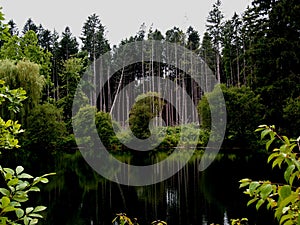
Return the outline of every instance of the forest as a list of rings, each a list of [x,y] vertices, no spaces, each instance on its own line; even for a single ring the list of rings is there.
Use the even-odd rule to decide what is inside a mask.
[[[13,146],[6,146],[5,121],[17,121],[25,132],[14,132],[18,139],[17,146],[20,152],[36,152],[55,155],[61,152],[75,155],[80,143],[89,140],[75,140],[73,125],[84,127],[85,122],[94,116],[98,134],[105,147],[115,155],[134,155],[133,160],[137,165],[150,156],[132,151],[123,144],[128,142],[133,138],[128,127],[136,138],[146,139],[151,135],[149,123],[153,118],[160,117],[164,120],[155,122],[157,127],[164,127],[157,131],[161,136],[160,144],[152,150],[157,153],[168,154],[177,146],[183,135],[183,147],[195,146],[202,151],[207,144],[212,127],[210,111],[214,106],[209,104],[216,96],[213,86],[207,81],[200,87],[188,73],[180,68],[192,62],[189,58],[190,52],[203,60],[214,75],[216,86],[222,90],[226,105],[227,123],[221,152],[239,154],[265,152],[259,135],[253,131],[261,124],[274,125],[279,132],[296,139],[299,135],[300,119],[300,2],[296,0],[254,0],[241,15],[235,14],[229,19],[225,19],[221,10],[222,0],[217,0],[208,14],[205,33],[201,34],[191,26],[185,31],[176,26],[163,33],[154,27],[147,28],[143,23],[136,34],[126,38],[117,45],[112,46],[105,35],[106,27],[101,21],[101,16],[94,14],[88,16],[82,27],[81,37],[75,37],[72,33],[72,28],[67,26],[61,34],[51,31],[29,18],[23,28],[18,28],[13,19],[5,24],[5,8],[0,10],[0,105],[1,128],[0,147],[2,153]],[[134,43],[141,43],[152,40],[171,43],[186,49],[187,57],[179,59],[178,67],[166,63],[175,53],[168,49],[150,50],[142,54],[140,61],[122,68],[122,59],[136,56],[123,46]],[[97,89],[98,82],[93,71],[96,60],[104,54],[109,56],[109,66],[102,76],[109,76],[109,71],[117,71],[102,84],[102,90]],[[163,100],[155,77],[172,80],[177,87],[168,93],[168,99],[175,99],[175,106]],[[74,99],[79,100],[84,106],[74,113]],[[196,111],[191,111],[185,93],[196,107]],[[7,90],[18,90],[10,95],[17,96],[17,101],[7,96]],[[91,76],[87,82],[81,84],[81,78],[87,73]],[[199,136],[196,141],[188,138],[192,134]],[[99,62],[98,68],[107,62]],[[134,88],[125,88],[134,83]],[[78,94],[78,85],[83,91]],[[158,63],[152,58],[161,59]],[[189,119],[182,119],[181,114]],[[2,100],[3,96],[9,101]]]

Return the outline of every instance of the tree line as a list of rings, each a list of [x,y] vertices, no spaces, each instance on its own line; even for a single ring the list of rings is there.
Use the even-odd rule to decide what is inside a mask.
[[[222,84],[228,112],[228,121],[227,138],[229,142],[252,132],[258,124],[264,123],[275,124],[290,135],[296,135],[300,122],[299,116],[300,102],[300,42],[300,24],[299,11],[300,3],[296,0],[254,0],[241,15],[235,13],[231,19],[225,19],[221,9],[221,0],[216,0],[207,16],[206,31],[202,36],[191,25],[186,32],[175,26],[164,33],[152,27],[147,29],[143,23],[136,34],[123,40],[117,45],[111,46],[105,35],[106,29],[98,15],[94,14],[89,16],[83,25],[80,39],[82,44],[79,46],[78,38],[72,34],[70,27],[66,27],[62,34],[49,30],[29,19],[20,32],[12,19],[5,25],[3,12],[0,16],[0,77],[12,88],[23,87],[29,96],[17,117],[1,108],[2,118],[15,117],[26,127],[28,136],[23,138],[26,146],[38,146],[43,145],[50,149],[60,146],[73,146],[72,129],[72,105],[78,83],[86,70],[93,67],[93,62],[106,52],[110,51],[111,61],[116,64],[120,54],[124,54],[122,47],[129,43],[146,40],[165,41],[178,44],[193,52],[203,59],[215,75],[218,83]],[[110,113],[114,106],[114,102],[120,91],[134,81],[143,92],[155,92],[154,76],[168,78],[184,89],[196,105],[200,101],[199,108],[202,127],[209,128],[209,116],[206,116],[207,100],[210,96],[202,97],[205,91],[184,71],[166,64],[153,61],[145,61],[127,66],[115,73],[105,84],[98,97],[93,90],[98,84],[92,72],[90,81],[81,88],[91,90],[88,97],[83,95],[81,100],[103,112]],[[162,103],[162,116],[169,127],[183,123],[171,104]],[[129,110],[129,98],[135,94],[128,90],[121,100],[128,105],[121,109],[116,108],[120,122],[126,123],[123,110]],[[176,90],[169,94],[174,96],[179,107],[186,113],[187,104],[182,92]],[[163,50],[159,53],[163,59],[168,57],[173,53]],[[140,118],[135,118],[138,124]],[[194,119],[198,115],[191,115]]]

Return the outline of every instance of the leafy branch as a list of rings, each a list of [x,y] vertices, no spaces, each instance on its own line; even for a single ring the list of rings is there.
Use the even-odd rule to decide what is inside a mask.
[[[275,130],[275,126],[260,125],[256,131],[257,132],[261,132],[261,139],[265,139],[268,135],[268,140],[266,143],[266,148],[268,151],[270,147],[275,141],[281,145],[277,148],[274,148],[272,152],[269,156],[267,162],[272,164],[272,168],[278,167],[281,169],[283,165],[285,165],[284,176],[285,184],[279,183],[274,183],[270,181],[254,181],[248,178],[240,180],[240,188],[248,188],[243,192],[250,196],[251,200],[248,201],[248,205],[255,203],[257,211],[265,202],[267,204],[267,208],[275,210],[274,215],[280,224],[287,225],[300,224],[300,220],[299,216],[300,210],[300,189],[299,185],[300,171],[300,160],[299,156],[300,148],[300,137],[296,140],[287,138],[289,137],[279,135]]]

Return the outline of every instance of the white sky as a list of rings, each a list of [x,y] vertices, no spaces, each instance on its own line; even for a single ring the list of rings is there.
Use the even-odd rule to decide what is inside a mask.
[[[121,40],[136,34],[143,22],[147,26],[146,31],[153,23],[153,29],[158,29],[164,34],[166,30],[170,29],[176,26],[186,31],[187,27],[191,25],[202,35],[205,30],[205,25],[208,14],[216,0],[183,0],[185,1],[171,0],[118,0],[84,0],[82,1],[74,0],[0,0],[0,4],[3,8],[2,11],[5,15],[6,21],[13,19],[20,31],[29,17],[38,25],[41,24],[46,28],[52,31],[55,29],[61,34],[65,27],[69,26],[72,33],[78,38],[80,36],[82,27],[88,16],[95,13],[99,16],[102,23],[106,27],[107,33],[106,37],[111,44],[118,44]],[[236,11],[239,15],[250,4],[251,0],[222,0],[222,10],[226,18],[230,18]]]

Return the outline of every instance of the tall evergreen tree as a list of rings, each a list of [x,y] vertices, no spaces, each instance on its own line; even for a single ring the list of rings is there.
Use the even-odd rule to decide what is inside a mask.
[[[210,35],[212,39],[213,44],[216,56],[216,73],[217,79],[220,84],[221,80],[221,55],[220,57],[221,44],[222,24],[224,16],[220,9],[221,5],[221,1],[217,0],[215,4],[213,4],[213,8],[209,13],[207,20],[207,31]]]
[[[194,29],[194,28],[190,26],[187,30],[187,47],[188,49],[193,51],[197,51],[200,46],[200,38],[199,33],[195,30]]]
[[[30,17],[26,22],[23,28],[23,29],[22,33],[24,34],[28,32],[30,30],[34,31],[37,35],[38,31],[38,27]]]
[[[82,34],[81,38],[83,46],[82,45],[82,50],[84,50],[88,52],[90,60],[93,61],[97,59],[100,55],[110,50],[110,47],[108,41],[105,36],[105,27],[102,25],[98,15],[94,14],[90,15],[92,16],[89,16],[82,29]]]
[[[53,49],[52,42],[52,34],[50,30],[46,29],[45,30],[41,24],[40,24],[38,28],[38,32],[37,34],[38,38],[38,42],[41,47],[46,51],[52,52],[52,47]]]
[[[101,23],[98,15],[94,14],[89,16],[87,20],[84,24],[82,31],[82,35],[81,38],[83,46],[82,45],[82,50],[87,51],[90,60],[93,64],[93,66],[90,83],[92,87],[96,88],[98,84],[97,84],[95,59],[96,61],[101,55],[110,50],[110,46],[107,39],[105,37],[105,27]],[[95,107],[97,103],[97,97],[98,93],[96,93],[96,89],[92,90],[91,88],[90,93],[90,104]],[[104,99],[100,98],[99,109],[102,110],[103,108],[103,100]],[[100,86],[102,85],[100,82]],[[101,83],[101,78],[100,81]]]
[[[9,32],[11,36],[18,35],[19,35],[19,32],[16,24],[12,19],[10,20],[9,20],[8,24],[9,28]]]
[[[295,98],[300,95],[300,64],[300,46],[299,42],[300,38],[300,19],[299,14],[300,2],[296,0],[281,0],[275,1],[257,0],[253,2],[252,7],[248,9],[252,15],[252,21],[247,21],[252,33],[252,40],[251,45],[247,52],[251,60],[254,80],[251,86],[262,96],[267,109],[266,117],[268,122],[276,121],[279,126],[286,126],[282,120],[283,110],[283,106],[289,97]]]
[[[78,53],[79,49],[78,50],[78,45],[79,45],[75,37],[73,37],[69,27],[66,27],[64,32],[62,33],[62,37],[59,43],[59,50],[60,58],[64,60],[66,60],[70,58],[72,56]]]

